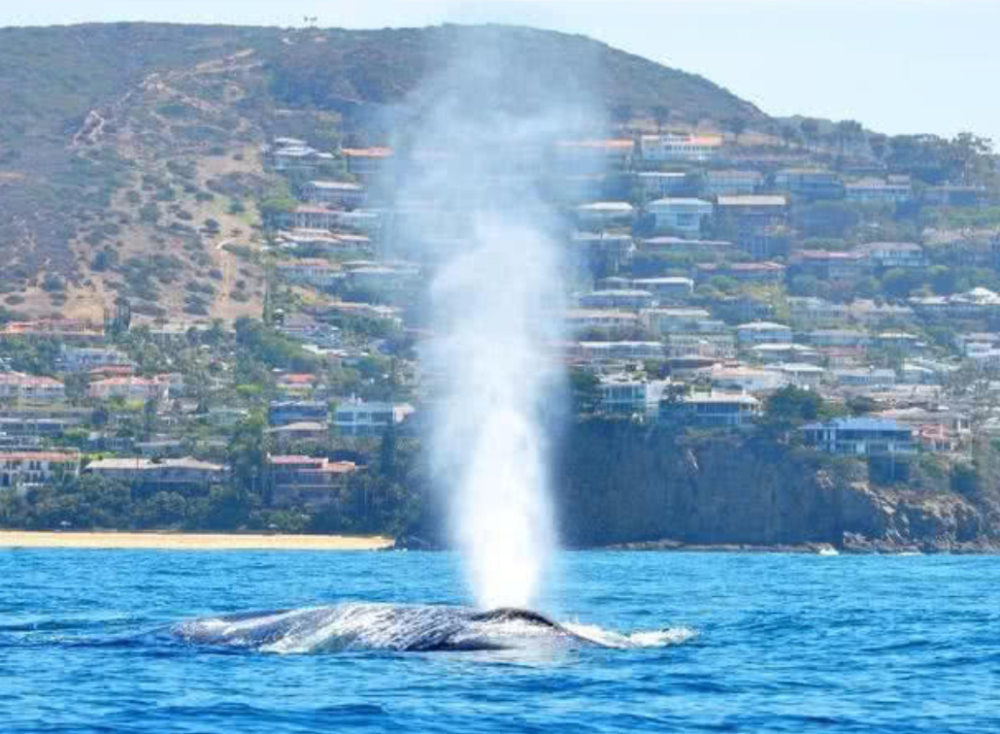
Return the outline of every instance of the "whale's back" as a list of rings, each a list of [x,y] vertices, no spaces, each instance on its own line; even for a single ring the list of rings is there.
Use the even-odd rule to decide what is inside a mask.
[[[189,644],[234,647],[255,650],[285,652],[311,652],[368,649],[412,652],[493,650],[550,644],[571,645],[589,645],[594,643],[577,635],[537,612],[512,608],[478,611],[462,607],[434,606],[402,606],[383,604],[345,604],[337,606],[241,613],[191,620],[171,627],[171,634]]]

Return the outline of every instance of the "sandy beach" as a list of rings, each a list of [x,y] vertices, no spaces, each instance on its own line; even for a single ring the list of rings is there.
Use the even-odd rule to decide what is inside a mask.
[[[392,546],[393,539],[380,536],[269,535],[251,534],[142,533],[118,532],[60,532],[0,531],[0,547],[52,548],[137,549],[173,550],[307,550],[313,551],[376,550]]]

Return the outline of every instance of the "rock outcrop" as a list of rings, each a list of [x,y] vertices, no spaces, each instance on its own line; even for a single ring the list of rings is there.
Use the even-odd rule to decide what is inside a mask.
[[[665,542],[689,546],[816,547],[827,546],[850,551],[987,551],[1000,548],[1000,524],[996,510],[987,501],[974,502],[956,493],[879,486],[869,482],[865,462],[826,456],[804,448],[793,448],[776,441],[736,435],[682,435],[621,421],[595,421],[578,424],[566,447],[557,484],[562,536],[569,545],[584,546]]]

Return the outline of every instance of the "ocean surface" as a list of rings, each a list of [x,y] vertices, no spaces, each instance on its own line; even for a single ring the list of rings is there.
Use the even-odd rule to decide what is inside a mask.
[[[578,634],[558,645],[534,643],[525,637],[515,649],[420,652],[394,648],[391,637],[347,633],[335,625],[296,628],[294,646],[285,639],[241,639],[241,644],[197,641],[176,633],[197,618],[226,631],[234,627],[219,615],[273,609],[396,609],[398,605],[467,605],[458,557],[431,553],[200,552],[0,549],[0,733],[75,732],[237,733],[336,732],[1000,732],[1000,559],[985,557],[923,557],[581,552],[562,554],[539,610]]]

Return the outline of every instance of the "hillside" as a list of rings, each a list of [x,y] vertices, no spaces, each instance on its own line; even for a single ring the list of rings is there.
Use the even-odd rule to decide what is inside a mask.
[[[495,48],[505,61],[492,77],[498,82],[472,103],[518,108],[543,94],[586,97],[590,105],[641,111],[661,105],[681,119],[740,117],[750,123],[767,119],[759,110],[701,77],[670,69],[582,37],[521,28],[448,26],[422,29],[363,31],[140,24],[110,24],[63,27],[0,29],[0,259],[0,297],[6,306],[32,314],[58,313],[95,318],[118,294],[128,296],[137,312],[150,316],[231,318],[258,311],[263,290],[261,269],[224,251],[226,243],[260,244],[255,201],[271,184],[260,159],[261,143],[274,134],[309,135],[312,141],[335,144],[343,134],[383,137],[398,118],[387,114],[421,102],[414,94],[421,81],[442,72],[454,55],[466,48]]]

